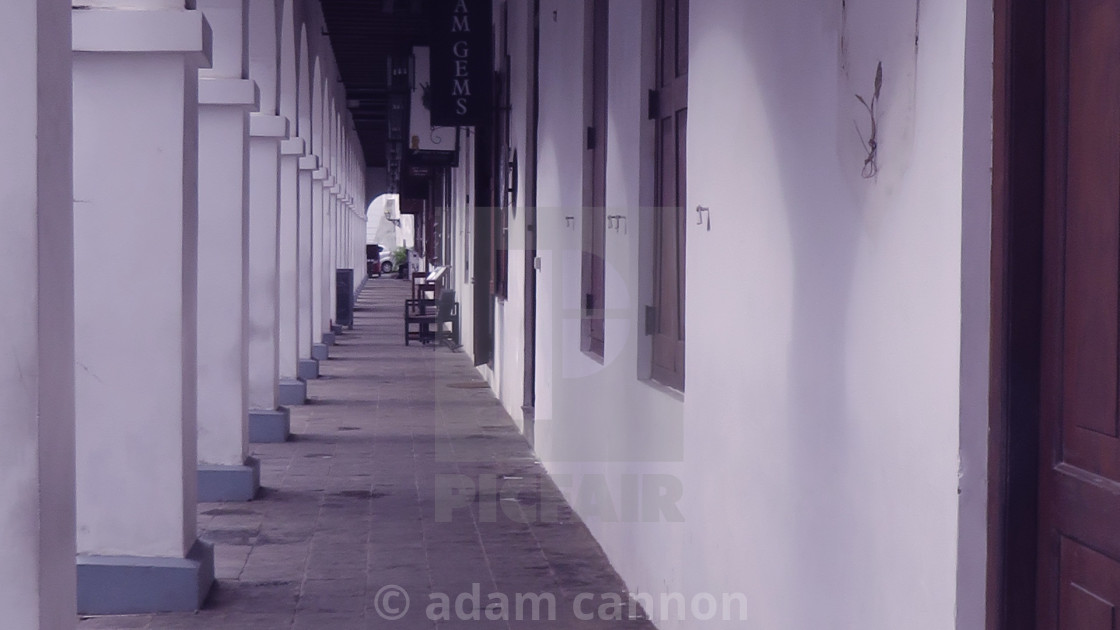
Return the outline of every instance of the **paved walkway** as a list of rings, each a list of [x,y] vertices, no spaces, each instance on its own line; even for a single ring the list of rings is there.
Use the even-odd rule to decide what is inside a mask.
[[[218,581],[203,610],[197,613],[83,618],[78,629],[109,628],[279,630],[472,628],[480,630],[530,628],[653,628],[648,622],[628,621],[628,605],[616,611],[613,596],[626,590],[583,524],[575,517],[505,413],[462,353],[403,343],[402,308],[409,284],[394,279],[372,279],[358,300],[354,329],[344,332],[321,367],[322,378],[309,384],[310,404],[292,409],[293,440],[283,445],[254,445],[253,452],[261,461],[263,491],[256,501],[240,504],[199,504],[200,535],[214,543]],[[411,603],[405,613],[403,592]]]

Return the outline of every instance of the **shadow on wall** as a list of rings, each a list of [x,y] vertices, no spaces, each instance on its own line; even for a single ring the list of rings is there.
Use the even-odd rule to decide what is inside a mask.
[[[803,499],[794,501],[786,539],[793,543],[784,555],[790,561],[784,593],[805,593],[814,603],[784,611],[801,617],[787,619],[789,628],[805,629],[819,627],[828,620],[852,620],[854,599],[843,596],[846,574],[858,561],[856,554],[862,530],[851,507],[859,503],[859,492],[852,480],[846,343],[860,223],[846,199],[828,194],[841,185],[832,146],[804,122],[817,115],[823,86],[813,81],[791,81],[791,63],[814,62],[812,58],[792,59],[783,55],[788,47],[771,40],[807,30],[802,11],[786,6],[770,12],[771,21],[753,20],[741,40],[747,45],[746,58],[754,62],[759,84],[767,87],[760,94],[774,138],[775,162],[784,199],[789,232],[792,305],[787,363],[788,429],[784,460],[790,463],[787,493]],[[815,73],[807,68],[803,76],[812,77]]]
[[[876,33],[892,31],[881,21],[847,28],[847,47],[857,49],[852,58],[885,60],[881,101],[876,109],[889,120],[878,120],[879,174],[867,178],[859,134],[851,111],[864,113],[857,123],[867,130],[866,110],[845,85],[866,85],[865,99],[872,94],[876,65],[847,68],[841,54],[845,6],[810,7],[797,3],[746,3],[730,8],[694,2],[692,32],[695,61],[720,57],[730,61],[721,73],[739,65],[754,77],[755,91],[744,96],[756,110],[744,115],[761,118],[774,141],[765,166],[777,176],[770,202],[781,206],[761,211],[784,216],[788,232],[790,313],[783,442],[770,445],[789,468],[775,472],[772,478],[751,480],[756,484],[780,484],[784,499],[758,528],[787,548],[767,552],[768,559],[782,558],[782,566],[756,567],[753,572],[768,572],[783,600],[759,605],[783,613],[783,628],[843,627],[861,617],[865,628],[885,627],[886,617],[872,609],[877,585],[855,582],[883,577],[865,570],[877,561],[869,556],[881,550],[871,538],[876,530],[875,488],[864,487],[874,466],[866,461],[868,435],[853,414],[852,390],[867,394],[867,383],[853,384],[852,356],[862,350],[851,346],[853,308],[867,308],[856,296],[856,278],[862,243],[904,175],[912,139],[916,47],[898,53],[898,42]],[[858,0],[862,16],[875,13],[877,7],[916,30],[917,0]],[[748,152],[765,151],[762,138],[749,138]],[[909,4],[909,17],[902,11],[888,4]],[[887,307],[880,297],[873,308]],[[693,196],[692,207],[704,201]]]

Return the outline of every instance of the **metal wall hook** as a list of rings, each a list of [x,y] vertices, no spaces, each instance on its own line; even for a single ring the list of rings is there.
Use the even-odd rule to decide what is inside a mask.
[[[575,216],[566,216],[564,217],[566,224],[567,228],[573,228],[575,224]]]
[[[616,215],[607,215],[607,227],[613,229],[617,232],[621,229],[624,234],[628,234],[628,223],[626,215],[616,214]]]
[[[709,208],[702,206],[697,206],[696,210],[698,215],[697,225],[703,225],[706,219],[707,227],[707,231],[711,231],[710,212]]]

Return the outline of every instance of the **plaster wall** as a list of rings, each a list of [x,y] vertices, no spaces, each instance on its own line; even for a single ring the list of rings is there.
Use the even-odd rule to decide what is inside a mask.
[[[712,232],[690,222],[688,229],[688,390],[685,401],[685,534],[679,578],[686,589],[734,589],[748,594],[753,622],[768,627],[946,628],[956,625],[962,309],[982,307],[961,300],[963,128],[966,3],[893,3],[867,0],[839,5],[696,4],[691,15],[689,164],[688,205],[711,207]],[[704,275],[734,265],[742,334],[727,337],[702,333],[716,323],[704,317],[705,306],[725,296],[725,288]],[[877,173],[866,178],[870,121],[855,95],[872,100],[877,63],[883,63],[883,86],[878,104]],[[740,484],[733,501],[712,479],[708,461],[722,462],[723,473]]]
[[[195,336],[197,240],[197,68],[176,53],[122,54],[79,52],[74,55],[74,155],[76,330],[78,552],[87,554],[182,557],[195,539]]]
[[[247,453],[248,367],[248,211],[248,107],[243,105],[201,105],[199,115],[200,182],[199,193],[199,291],[198,378],[199,450],[200,462],[210,464],[241,465]]]
[[[248,6],[248,26],[250,30],[245,60],[247,73],[257,82],[260,96],[259,112],[276,115],[279,111],[280,69],[280,60],[279,25],[280,17],[277,0],[244,0]]]
[[[0,232],[0,283],[6,294],[0,305],[0,328],[6,353],[0,364],[0,428],[5,436],[0,445],[0,542],[0,606],[10,627],[33,630],[72,627],[75,618],[74,411],[73,334],[74,299],[71,165],[70,8],[66,4],[19,0],[5,4],[6,18],[0,22],[0,54],[21,61],[5,68],[5,89],[0,92],[0,131],[6,149],[0,159],[0,205],[4,206],[5,226]]]
[[[278,250],[279,236],[279,148],[277,137],[255,137],[250,137],[249,148],[250,210],[249,227],[250,274],[249,293],[250,304],[249,337],[249,408],[267,410],[276,409],[279,377],[279,300]]]
[[[298,279],[297,334],[297,352],[300,359],[310,359],[312,344],[316,342],[314,335],[316,321],[314,314],[312,296],[313,278],[313,249],[312,245],[313,217],[316,206],[314,202],[314,185],[312,171],[301,166],[298,175],[298,242],[299,246],[297,275]]]
[[[213,31],[212,68],[200,69],[199,142],[199,165],[198,354],[198,443],[200,464],[241,465],[247,454],[248,282],[248,113],[258,101],[256,85],[245,79],[246,7],[243,0],[201,0],[200,7]]]
[[[76,8],[81,6],[97,8],[131,9],[152,10],[178,10],[195,8],[195,0],[72,0],[72,5]]]
[[[327,331],[329,327],[329,321],[324,318],[324,290],[323,283],[325,262],[323,250],[325,243],[324,230],[326,210],[326,196],[322,179],[317,179],[313,174],[312,179],[311,255],[312,271],[311,277],[312,329],[312,343],[320,343],[322,333]]]
[[[601,363],[580,350],[581,243],[584,164],[584,47],[571,42],[583,42],[586,17],[582,4],[544,0],[541,9],[541,77],[538,182],[540,272],[538,282],[535,449],[582,517],[586,520],[631,589],[662,593],[684,588],[678,573],[684,562],[685,524],[676,519],[646,521],[621,504],[632,482],[665,480],[666,491],[679,492],[684,486],[684,396],[642,378],[649,372],[641,360],[644,342],[640,314],[649,261],[643,258],[641,238],[652,215],[651,179],[652,131],[645,115],[645,93],[652,81],[652,66],[642,55],[652,28],[653,2],[611,2],[609,40],[606,214],[626,215],[625,227],[607,230],[605,247],[606,309],[604,358]]]
[[[302,154],[299,159],[297,180],[298,202],[297,237],[298,244],[297,259],[297,321],[296,338],[298,359],[310,359],[313,340],[313,308],[311,295],[313,266],[312,259],[312,217],[314,210],[312,191],[312,176],[315,158],[312,149],[312,92],[311,73],[312,64],[306,25],[301,22],[303,4],[299,3],[292,8],[298,15],[293,17],[297,40],[296,95],[295,134],[302,143]]]
[[[277,115],[279,76],[279,17],[275,0],[247,0],[248,23],[247,44],[242,58],[249,77],[256,82],[260,96],[257,109],[251,118],[249,149],[250,210],[249,215],[249,405],[251,409],[276,409],[280,371],[280,210],[280,142],[288,136],[288,120]]]
[[[279,374],[282,379],[294,379],[297,375],[297,365],[299,357],[298,330],[299,323],[298,308],[298,247],[299,227],[298,153],[282,150],[280,166],[279,273],[279,367]],[[282,147],[294,141],[287,140],[282,143]],[[294,143],[299,144],[298,138]]]
[[[248,44],[246,36],[247,28],[247,0],[198,0],[198,8],[203,11],[211,29],[212,52],[210,67],[199,69],[200,77],[228,77],[243,78],[247,76],[247,52]]]
[[[986,371],[974,363],[987,345],[986,254],[990,156],[990,2],[923,3],[888,0],[795,3],[693,2],[691,7],[686,226],[686,392],[675,392],[649,381],[642,311],[649,298],[653,125],[646,117],[646,90],[653,84],[654,1],[626,0],[611,2],[607,206],[627,217],[625,230],[607,230],[606,357],[601,365],[579,351],[579,263],[584,123],[582,49],[584,18],[582,3],[542,0],[538,203],[540,209],[536,450],[634,592],[746,595],[750,623],[763,628],[980,628],[980,598],[958,594],[959,584],[983,584],[983,496]],[[520,356],[519,264],[511,253],[510,299],[498,308],[495,372],[486,374],[508,410],[517,410],[521,392],[510,381]],[[675,510],[627,511],[637,482],[667,493]],[[856,96],[871,102],[879,62],[884,76],[876,108],[876,156],[868,171],[871,118]],[[457,203],[460,245],[470,245],[468,204]],[[659,619],[659,628],[694,628],[697,619]],[[514,85],[513,107],[524,109],[526,87]],[[456,175],[457,197],[471,176],[461,167]],[[464,303],[464,337],[469,339],[471,309]],[[524,228],[511,219],[511,249]],[[697,223],[696,206],[706,206],[710,222]]]

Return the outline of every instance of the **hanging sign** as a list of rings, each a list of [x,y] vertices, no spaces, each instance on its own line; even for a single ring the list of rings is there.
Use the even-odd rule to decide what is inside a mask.
[[[431,86],[430,90],[431,116],[430,124],[434,126],[474,126],[485,122],[491,114],[492,70],[491,49],[492,21],[492,0],[434,0],[431,10]]]
[[[411,100],[409,146],[410,151],[409,162],[413,164],[419,163],[457,166],[458,148],[458,127],[439,127],[431,124],[431,98],[430,53],[429,47],[413,47],[415,79]]]

